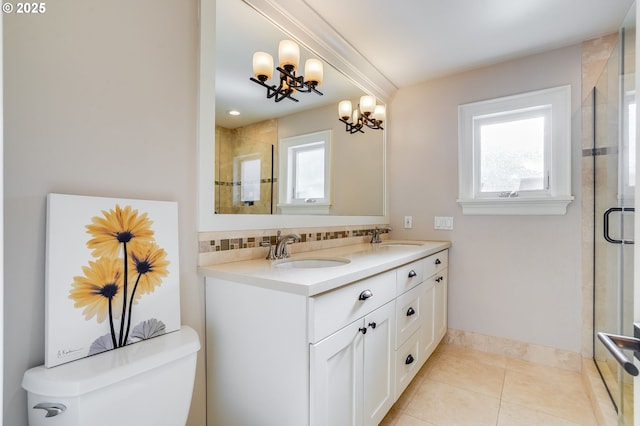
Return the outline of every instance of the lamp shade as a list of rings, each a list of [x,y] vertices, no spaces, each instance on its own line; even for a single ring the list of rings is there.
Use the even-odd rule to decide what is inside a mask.
[[[369,115],[373,113],[375,109],[376,105],[376,100],[375,96],[369,95],[365,95],[360,98],[360,111],[365,115]]]
[[[384,121],[386,117],[386,109],[384,105],[376,105],[374,111],[371,118],[379,121]]]
[[[308,59],[305,63],[304,81],[312,83],[315,85],[321,85],[323,78],[323,65],[321,61],[317,59]]]
[[[339,118],[346,120],[347,120],[351,117],[352,111],[352,105],[351,101],[347,100],[344,100],[339,103],[338,111],[339,109]]]
[[[288,65],[293,66],[295,70],[298,68],[299,58],[300,57],[299,46],[294,42],[290,40],[282,40],[279,44],[279,65],[283,68]]]
[[[260,80],[265,81],[271,78],[273,74],[274,65],[273,58],[271,55],[265,52],[255,52],[253,56],[253,72],[255,77]]]

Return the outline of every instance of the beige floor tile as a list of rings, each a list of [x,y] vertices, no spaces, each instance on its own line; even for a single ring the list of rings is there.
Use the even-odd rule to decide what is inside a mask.
[[[397,420],[394,426],[438,426],[431,423],[427,422],[405,414],[402,414]]]
[[[520,405],[504,402],[501,403],[497,426],[539,426],[543,425],[548,426],[578,426],[579,424],[535,410]]]
[[[480,362],[469,357],[456,357],[445,354],[437,360],[427,374],[427,378],[433,380],[448,384],[499,399],[501,395],[504,381],[505,369],[497,366]]]
[[[581,378],[579,374],[549,367],[534,365],[528,370],[518,368],[514,369],[507,368],[502,395],[502,401],[509,403],[514,403],[558,417],[584,425],[595,425],[595,418]]]
[[[500,400],[475,392],[470,391],[426,378],[422,383],[416,394],[403,412],[408,415],[423,421],[432,423],[438,426],[472,425],[477,426],[489,425],[494,426],[497,420]]]

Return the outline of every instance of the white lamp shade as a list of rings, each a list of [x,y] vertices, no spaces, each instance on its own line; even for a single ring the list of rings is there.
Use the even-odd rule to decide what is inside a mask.
[[[300,57],[299,46],[294,42],[290,40],[282,40],[279,44],[279,65],[283,68],[287,65],[292,65],[296,69],[298,68],[299,58]]]
[[[315,82],[316,85],[321,85],[323,78],[323,65],[321,61],[317,59],[308,59],[305,63],[304,81],[309,82]]]
[[[263,52],[255,52],[253,56],[253,73],[256,78],[260,79],[260,76],[266,76],[267,80],[272,78],[274,66],[273,58],[270,54]]]
[[[360,98],[360,103],[359,107],[361,112],[366,115],[371,114],[374,112],[376,105],[376,100],[375,96],[369,95],[365,95]]]
[[[339,103],[339,117],[342,119],[347,120],[351,117],[352,111],[352,105],[351,101],[347,100],[344,100]]]
[[[386,117],[386,109],[384,105],[376,105],[375,109],[372,115],[372,118],[379,121],[384,121]]]
[[[358,109],[354,109],[352,115],[352,123],[354,124],[358,123],[359,118],[360,116],[359,111]]]

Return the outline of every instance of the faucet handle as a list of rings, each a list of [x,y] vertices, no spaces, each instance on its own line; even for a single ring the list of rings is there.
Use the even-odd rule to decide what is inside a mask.
[[[268,260],[274,260],[276,259],[274,251],[275,248],[272,243],[268,241],[264,241],[260,243],[260,246],[269,248],[268,254],[266,258]]]

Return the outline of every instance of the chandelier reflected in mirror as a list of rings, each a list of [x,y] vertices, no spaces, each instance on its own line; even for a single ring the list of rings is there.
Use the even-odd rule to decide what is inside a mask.
[[[298,102],[292,95],[296,92],[305,93],[315,93],[319,95],[324,95],[316,88],[322,83],[323,75],[323,63],[317,59],[307,59],[305,63],[304,75],[296,75],[300,58],[299,46],[291,40],[282,40],[279,44],[279,66],[274,69],[280,73],[278,85],[270,85],[266,82],[273,77],[274,62],[272,55],[265,52],[255,52],[253,56],[253,70],[254,76],[250,80],[266,88],[268,99],[274,98],[275,102],[279,102],[284,99],[289,99]]]
[[[361,97],[358,107],[352,110],[352,103],[348,100],[344,100],[339,103],[339,120],[345,123],[347,132],[351,134],[359,132],[364,134],[363,127],[365,126],[371,129],[378,130],[383,130],[382,124],[386,117],[386,109],[384,105],[378,105],[375,96],[367,95]]]

